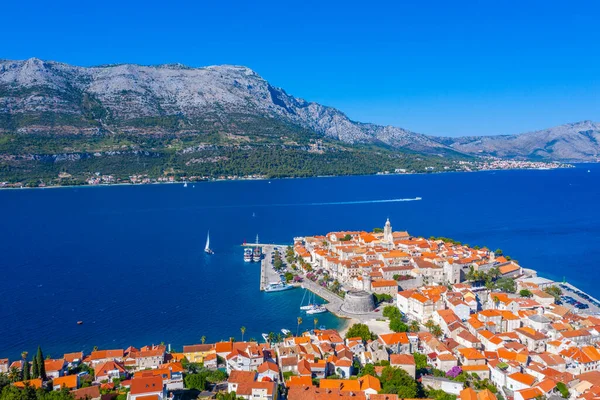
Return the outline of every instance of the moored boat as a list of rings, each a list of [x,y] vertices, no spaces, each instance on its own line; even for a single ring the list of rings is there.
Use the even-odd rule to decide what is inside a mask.
[[[286,284],[282,282],[277,282],[279,283],[271,283],[263,290],[266,292],[275,292],[289,290],[293,288],[293,286]]]
[[[270,341],[269,340],[268,334],[264,333],[261,334],[263,335],[261,335],[265,341],[266,342]]]
[[[292,332],[286,329],[281,329],[281,332],[285,335],[287,336],[288,335]]]
[[[321,305],[319,306],[315,306],[311,309],[305,312],[310,315],[324,313],[328,311],[327,308]]]
[[[244,261],[247,262],[251,262],[253,261],[253,257],[252,250],[249,248],[245,248],[244,251]]]

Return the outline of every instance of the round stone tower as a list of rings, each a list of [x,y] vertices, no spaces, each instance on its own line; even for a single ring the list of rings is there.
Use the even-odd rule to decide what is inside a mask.
[[[363,290],[350,290],[346,295],[340,310],[352,314],[360,314],[370,312],[374,310],[375,306],[373,295]]]

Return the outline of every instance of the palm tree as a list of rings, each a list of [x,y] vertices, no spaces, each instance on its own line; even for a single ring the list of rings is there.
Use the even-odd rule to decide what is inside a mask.
[[[440,326],[439,325],[435,325],[431,328],[431,332],[434,336],[438,337],[442,336],[443,332]]]
[[[201,339],[201,343],[204,344],[206,340],[206,336],[202,336]]]
[[[417,320],[412,320],[409,325],[409,330],[412,332],[417,332],[420,330],[420,326]]]
[[[242,336],[242,342],[244,342],[244,335],[246,331],[246,327],[244,326],[243,325],[240,329]]]
[[[316,330],[316,327],[318,323],[318,318],[314,318],[313,322],[314,324],[314,330]]]
[[[281,333],[277,333],[276,338],[276,342],[279,343],[283,341],[283,338]]]
[[[435,324],[434,323],[431,319],[427,321],[424,325],[427,329],[431,331],[431,330]]]
[[[273,342],[275,338],[275,334],[273,332],[269,332],[268,337],[268,342],[271,343]]]
[[[299,328],[302,323],[303,322],[301,317],[297,317],[297,332],[296,336],[298,336]]]

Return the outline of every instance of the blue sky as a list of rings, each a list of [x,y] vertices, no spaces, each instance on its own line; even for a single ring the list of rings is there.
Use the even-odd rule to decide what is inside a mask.
[[[9,1],[2,5],[0,58],[19,59],[35,57],[86,66],[111,63],[161,64],[178,62],[193,66],[224,64],[246,65],[277,86],[298,97],[339,108],[354,120],[399,126],[423,133],[447,136],[518,133],[586,119],[600,121],[600,1],[563,2],[545,1],[428,1],[400,2],[304,1],[300,2],[272,1],[233,2],[229,1],[89,1],[53,1]]]

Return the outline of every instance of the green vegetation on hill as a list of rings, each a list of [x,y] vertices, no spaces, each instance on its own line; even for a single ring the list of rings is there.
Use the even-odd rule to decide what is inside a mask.
[[[177,178],[195,176],[213,178],[228,176],[303,177],[325,175],[345,175],[372,174],[401,168],[411,172],[438,171],[452,169],[451,161],[443,158],[390,151],[382,148],[353,147],[325,141],[299,144],[306,138],[289,144],[275,143],[262,137],[263,141],[245,143],[236,138],[229,138],[215,133],[204,135],[170,135],[166,136],[138,135],[76,135],[6,134],[0,135],[0,181],[22,182],[34,187],[42,182],[49,184],[82,184],[93,174],[112,175],[119,180],[126,180],[132,175],[145,175],[153,179],[169,176]],[[59,174],[70,174],[69,178],[58,179]]]

